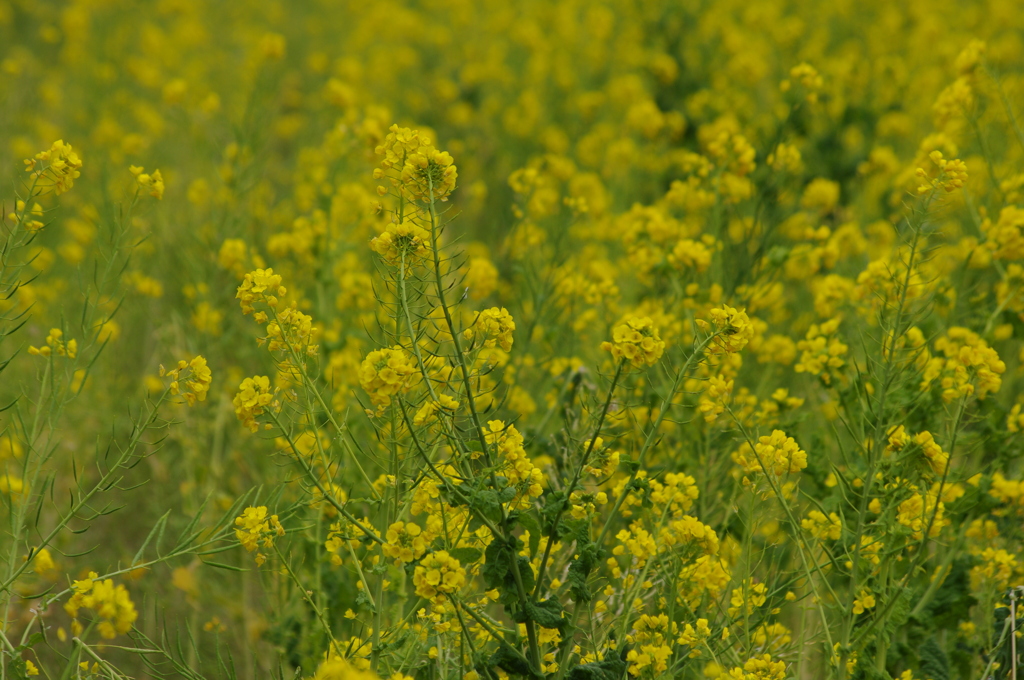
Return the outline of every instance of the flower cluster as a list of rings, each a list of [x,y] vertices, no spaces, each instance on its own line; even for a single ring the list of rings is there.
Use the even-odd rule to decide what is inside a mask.
[[[276,514],[268,516],[268,510],[266,506],[250,507],[245,508],[242,514],[235,519],[235,535],[247,552],[254,552],[261,548],[268,548],[273,547],[275,538],[286,534]],[[255,559],[257,565],[261,566],[266,560],[266,556],[257,551]]]
[[[382,548],[384,555],[395,560],[396,564],[410,563],[420,559],[427,550],[428,546],[426,538],[421,527],[411,522],[399,521],[391,524],[386,533],[386,542]]]
[[[276,410],[281,406],[276,398],[278,387],[271,391],[269,376],[253,376],[242,381],[236,394],[233,399],[233,404],[236,416],[251,432],[255,432],[259,429],[258,416],[262,415],[267,409]]]
[[[625,321],[614,328],[611,341],[606,341],[601,344],[601,349],[610,353],[616,362],[625,362],[636,368],[641,368],[654,365],[661,357],[665,348],[665,343],[660,337],[652,319],[648,317],[629,316]]]
[[[987,238],[985,245],[995,259],[1004,260],[1015,260],[1024,259],[1024,208],[1014,205],[1008,205],[1001,209],[998,218],[994,224],[990,218],[985,218],[980,228]]]
[[[401,189],[403,195],[413,199],[428,202],[435,200],[445,201],[454,189],[458,175],[456,167],[450,154],[436,149],[429,138],[420,136],[419,131],[400,127],[395,123],[381,144],[375,148],[375,153],[383,157],[380,168],[373,174],[378,180],[388,176],[393,186]]]
[[[279,303],[279,298],[287,294],[287,290],[282,284],[282,277],[274,272],[272,268],[266,269],[257,269],[244,275],[243,281],[236,291],[236,298],[240,300],[242,312],[247,315],[255,311],[254,304],[261,302],[271,309],[276,309]],[[258,312],[256,316],[257,321],[263,324],[267,319],[265,312]]]
[[[738,310],[727,305],[714,308],[709,311],[710,322],[703,320],[698,320],[699,326],[704,330],[715,334],[709,351],[713,353],[736,353],[743,349],[753,337],[754,329],[748,316],[744,310]]]
[[[427,230],[415,224],[411,220],[399,223],[392,222],[387,225],[384,232],[370,240],[370,248],[379,255],[388,264],[394,266],[399,265],[404,260],[406,264],[410,264],[426,256],[429,252],[430,234]]]
[[[965,185],[967,178],[967,171],[966,164],[960,159],[945,160],[942,152],[936,149],[930,153],[929,158],[933,164],[935,170],[931,173],[923,168],[917,168],[916,175],[923,183],[918,187],[918,193],[924,194],[934,189],[940,189],[949,193],[961,188]]]
[[[636,622],[634,631],[626,640],[634,647],[627,652],[628,673],[632,677],[656,677],[667,671],[669,659],[673,653],[671,636],[674,630],[667,615],[663,614],[655,616],[643,613]]]
[[[795,84],[799,85],[804,91],[807,102],[812,104],[818,102],[818,94],[822,88],[824,83],[823,78],[813,66],[805,62],[803,62],[790,69],[789,78],[780,82],[780,87],[781,91],[786,92],[790,91]]]
[[[748,474],[769,474],[780,477],[788,473],[795,473],[807,467],[807,453],[801,449],[792,437],[788,437],[784,431],[774,430],[771,435],[761,436],[752,451],[747,443],[734,454],[734,460],[742,467],[744,472]]]
[[[417,411],[413,419],[413,424],[418,426],[430,423],[436,418],[438,412],[453,413],[458,409],[459,405],[458,401],[446,394],[439,394],[436,400],[427,399]]]
[[[510,352],[513,342],[513,333],[516,327],[514,320],[506,309],[494,307],[481,311],[477,316],[472,326],[466,329],[463,334],[467,340],[478,342],[482,347],[489,348],[500,346],[503,351]]]
[[[784,680],[787,674],[786,665],[783,661],[773,661],[770,654],[764,654],[759,657],[754,657],[745,662],[742,667],[735,667],[730,670],[727,677],[731,680]]]
[[[495,451],[501,462],[500,470],[506,477],[510,485],[516,487],[518,491],[517,497],[524,500],[543,494],[543,475],[540,469],[535,466],[524,449],[524,438],[514,425],[507,425],[501,420],[488,421],[485,431],[485,438],[489,447]]]
[[[984,400],[988,394],[999,390],[1002,383],[1001,377],[1007,367],[995,351],[977,334],[964,327],[951,327],[946,334],[935,341],[934,346],[937,355],[926,359],[920,390],[927,391],[936,383],[940,387],[943,401],[948,403],[957,399],[973,395],[980,400]]]
[[[135,166],[130,166],[130,171],[135,177],[137,183],[142,190],[147,192],[153,197],[162,200],[165,188],[163,177],[159,169],[156,170],[151,173],[146,173],[143,167]]]
[[[801,526],[815,538],[819,540],[838,540],[842,532],[842,523],[838,515],[832,511],[826,518],[825,514],[818,510],[813,510],[808,513],[807,518],[801,520]]]
[[[372,403],[382,409],[390,405],[393,397],[400,393],[407,392],[420,381],[420,374],[415,357],[400,346],[384,348],[370,352],[362,362],[359,368],[359,383],[369,396]]]
[[[66,144],[61,140],[57,140],[51,145],[50,149],[40,152],[30,159],[24,159],[25,170],[30,173],[31,179],[40,187],[46,189],[52,189],[57,196],[73,188],[74,180],[81,176],[82,161],[70,144]]]
[[[80,635],[83,627],[78,620],[79,610],[84,609],[91,609],[99,619],[97,628],[104,639],[113,639],[119,634],[125,634],[130,631],[138,615],[127,590],[123,585],[115,585],[111,579],[100,580],[96,572],[90,572],[88,578],[76,581],[72,585],[73,595],[64,606],[65,611],[73,618],[72,628],[75,635]]]
[[[270,352],[285,351],[300,356],[304,355],[315,356],[319,350],[319,346],[313,342],[314,336],[318,333],[318,329],[312,326],[312,317],[293,307],[288,307],[275,313],[273,319],[268,322],[266,327],[267,337],[257,339],[260,344],[267,343],[267,347]]]
[[[457,559],[449,555],[447,551],[441,550],[429,554],[414,568],[413,579],[416,595],[440,604],[443,599],[442,595],[451,595],[455,593],[466,584],[466,571]]]
[[[52,355],[59,356],[64,356],[74,359],[77,355],[77,340],[71,339],[66,342],[63,339],[63,331],[58,328],[52,328],[47,336],[45,345],[41,347],[30,346],[28,350],[29,354],[47,357]]]
[[[212,382],[212,373],[204,356],[196,356],[191,361],[179,360],[175,368],[168,370],[161,365],[159,370],[161,377],[169,377],[171,381],[169,385],[170,393],[174,395],[181,394],[186,400],[189,406],[194,406],[197,401],[205,401]]]
[[[848,351],[848,346],[839,339],[838,329],[842,319],[837,317],[820,324],[812,324],[808,330],[805,339],[797,342],[797,348],[801,353],[800,359],[794,368],[799,373],[806,373],[818,376],[825,385],[832,385],[834,378],[839,375],[839,370],[845,366],[846,362],[844,358]]]

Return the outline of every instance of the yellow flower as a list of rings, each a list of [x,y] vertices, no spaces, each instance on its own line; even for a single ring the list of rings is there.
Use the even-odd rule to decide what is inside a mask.
[[[868,590],[862,589],[854,600],[853,609],[853,613],[856,615],[862,614],[866,610],[875,607],[876,603],[874,595]]]
[[[494,307],[483,311],[478,314],[472,326],[466,329],[463,334],[467,340],[479,340],[484,348],[492,348],[498,345],[506,352],[511,351],[513,340],[512,335],[516,327],[514,320],[506,309]]]
[[[359,383],[370,397],[371,402],[381,409],[391,404],[392,398],[397,394],[407,392],[418,383],[421,377],[415,358],[399,345],[391,348],[384,348],[370,352],[362,362],[359,368]]]
[[[835,513],[830,513],[828,517],[818,510],[811,510],[807,518],[801,521],[801,526],[819,540],[839,540],[842,530],[842,524],[839,516]]]
[[[186,400],[189,406],[193,406],[198,401],[205,401],[208,392],[212,381],[212,373],[208,366],[204,357],[198,355],[190,361],[179,360],[175,369],[167,370],[161,364],[159,373],[161,377],[165,376],[171,378],[170,393],[174,395],[181,394]]]
[[[920,167],[916,170],[917,177],[923,182],[918,188],[918,193],[924,194],[934,189],[940,189],[948,193],[963,187],[967,179],[967,170],[966,165],[961,159],[945,160],[942,153],[937,149],[928,154],[934,166],[934,170],[930,172]]]
[[[112,579],[99,580],[96,572],[90,572],[89,578],[74,582],[72,587],[74,594],[64,606],[65,611],[74,619],[72,628],[80,628],[77,618],[80,610],[84,608],[93,610],[100,619],[97,628],[104,639],[113,639],[119,634],[125,634],[130,630],[138,615],[124,585],[114,585]]]
[[[458,591],[466,582],[466,572],[457,559],[450,556],[448,552],[443,550],[428,554],[414,570],[413,579],[416,595],[438,603],[443,601],[442,594],[450,595]]]
[[[436,149],[428,138],[421,137],[418,131],[400,127],[394,124],[382,144],[376,147],[375,152],[382,157],[381,167],[374,175],[378,180],[388,176],[393,185],[409,198],[428,202],[432,199],[446,201],[450,193],[454,190],[458,174],[450,154]]]
[[[712,354],[740,352],[754,336],[754,329],[745,311],[736,309],[724,304],[722,307],[714,308],[709,311],[710,322],[700,319],[696,321],[703,330],[715,333],[715,337],[709,350]]]
[[[268,517],[266,506],[254,507],[250,506],[245,509],[242,514],[235,519],[235,524],[238,528],[235,531],[236,536],[247,552],[254,552],[261,547],[268,548],[273,547],[274,538],[285,535],[285,531],[276,514]],[[266,562],[266,557],[261,553],[257,552],[255,559],[258,566]]]
[[[62,140],[57,140],[51,145],[50,149],[40,152],[30,159],[24,161],[26,171],[30,173],[30,177],[42,187],[52,189],[57,196],[69,190],[81,173],[82,161],[69,144],[65,144]]]
[[[612,341],[606,341],[601,344],[601,349],[609,352],[616,361],[625,361],[630,365],[637,368],[654,365],[661,357],[665,348],[665,343],[660,337],[650,317],[630,316],[613,330]]]
[[[419,559],[426,551],[428,546],[421,527],[413,523],[399,521],[391,524],[386,533],[386,542],[382,548],[385,555],[394,559],[396,564],[409,563]]]
[[[130,166],[130,172],[134,175],[137,182],[140,187],[158,200],[162,200],[165,187],[161,173],[159,169],[155,170],[152,174],[145,173],[144,168],[137,166]]]
[[[56,328],[52,328],[47,336],[45,345],[41,347],[30,346],[28,350],[28,354],[48,357],[52,355],[61,356],[65,356],[72,359],[77,357],[77,340],[71,339],[65,343],[63,340],[63,330]]]

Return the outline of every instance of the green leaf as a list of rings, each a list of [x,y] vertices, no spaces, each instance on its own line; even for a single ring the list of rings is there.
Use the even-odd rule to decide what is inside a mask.
[[[571,670],[568,675],[568,680],[621,680],[626,671],[627,665],[625,661],[617,657],[613,657],[602,661],[578,665]]]
[[[545,505],[541,512],[542,522],[542,528],[544,532],[550,534],[564,511],[568,509],[568,499],[564,491],[557,491],[547,495]]]
[[[232,565],[212,561],[208,561],[204,560],[203,563],[205,565],[217,568],[232,571],[241,572],[248,571],[248,569],[243,568]]]
[[[535,603],[527,602],[525,609],[528,617],[539,624],[542,628],[562,630],[568,623],[568,619],[564,617],[564,609],[558,601],[553,599],[549,599],[542,602]]]
[[[522,546],[522,541],[515,537],[510,537],[507,542],[495,537],[485,551],[485,562],[482,572],[486,585],[490,589],[497,588],[500,594],[498,601],[505,605],[513,605],[519,602],[518,592],[513,571],[513,560],[517,561],[524,588],[528,593],[534,586],[534,578],[529,559],[518,554]]]
[[[920,663],[919,670],[921,677],[933,680],[949,680],[950,676],[949,659],[934,637],[930,637],[919,650]]]
[[[534,678],[540,678],[532,670],[526,658],[507,643],[502,642],[498,649],[493,653],[487,663],[492,667],[496,667],[500,668],[509,674]]]
[[[480,549],[469,547],[461,547],[459,548],[454,548],[448,551],[449,555],[458,560],[461,564],[466,565],[478,561],[483,553]]]
[[[600,551],[597,545],[593,543],[589,543],[582,548],[578,548],[578,552],[570,563],[567,577],[574,602],[588,602],[593,598],[588,585],[588,578],[591,572],[597,567],[600,556]]]
[[[471,509],[483,517],[493,522],[498,522],[502,519],[501,504],[498,493],[489,489],[479,489],[473,491],[468,498],[468,503]]]

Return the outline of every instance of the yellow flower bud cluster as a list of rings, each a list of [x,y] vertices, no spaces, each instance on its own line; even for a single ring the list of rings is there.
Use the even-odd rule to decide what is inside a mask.
[[[949,403],[956,399],[974,394],[979,400],[984,400],[988,394],[999,390],[1002,383],[1001,375],[1005,372],[1006,366],[995,351],[977,334],[964,327],[949,328],[946,334],[935,341],[934,347],[938,355],[927,358],[922,378],[921,391],[929,390],[936,382],[942,389],[941,395],[944,402]]]
[[[479,340],[484,348],[492,348],[498,345],[506,352],[510,352],[513,342],[513,333],[516,327],[515,323],[511,315],[504,307],[500,308],[495,307],[481,311],[473,324],[462,333],[467,340]]]
[[[447,551],[442,550],[427,555],[414,570],[413,579],[416,595],[440,604],[443,600],[442,595],[450,595],[458,591],[466,582],[466,572],[457,559],[449,555]]]
[[[40,152],[31,159],[24,159],[25,168],[35,182],[43,188],[51,188],[57,196],[71,189],[74,182],[81,174],[82,161],[69,144],[65,144],[62,140],[57,140],[52,144],[50,149]]]
[[[451,414],[455,412],[459,406],[459,402],[448,395],[444,394],[439,394],[437,400],[427,400],[417,411],[413,419],[413,424],[417,426],[423,425],[431,422],[436,419],[436,414],[441,411]]]
[[[597,506],[604,506],[609,501],[605,492],[590,493],[576,490],[570,495],[571,515],[572,519],[584,519],[596,512]]]
[[[922,183],[918,188],[918,193],[923,194],[935,189],[941,189],[948,193],[952,192],[964,186],[967,179],[967,171],[966,164],[960,159],[945,160],[940,150],[934,150],[928,155],[935,169],[931,172],[919,167],[916,171],[916,175]]]
[[[250,553],[256,551],[261,547],[266,548],[272,547],[275,537],[283,536],[285,531],[276,514],[268,516],[267,506],[251,507],[245,509],[242,514],[235,519],[235,524],[238,528],[235,531],[236,536],[244,548]],[[266,562],[266,556],[261,553],[257,552],[255,559],[258,566]]]
[[[75,635],[81,634],[82,627],[77,617],[80,609],[92,609],[100,619],[97,628],[103,638],[112,640],[119,634],[125,634],[130,630],[138,615],[127,590],[123,585],[115,585],[111,579],[99,580],[96,572],[90,572],[88,578],[74,582],[72,586],[74,593],[64,607],[65,611],[73,618],[72,630]]]
[[[15,203],[15,210],[7,214],[7,219],[16,224],[22,219],[22,226],[29,232],[36,232],[42,229],[45,225],[41,220],[33,218],[37,218],[44,216],[44,211],[42,207],[39,203],[34,203],[28,211],[26,201],[18,199]],[[28,218],[30,214],[32,218]]]
[[[505,476],[510,485],[517,488],[518,493],[512,504],[517,505],[543,494],[543,475],[540,469],[535,466],[524,449],[524,438],[514,425],[507,425],[501,420],[488,421],[485,431],[486,442],[499,456],[499,474]]]
[[[314,334],[319,330],[312,326],[312,317],[293,307],[289,307],[275,314],[275,318],[267,324],[267,337],[258,339],[259,344],[268,343],[268,350],[272,352],[284,350],[288,350],[299,355],[304,354],[315,356],[318,352],[319,348],[317,344],[312,342]]]
[[[667,256],[667,261],[677,269],[681,270],[692,269],[697,273],[703,273],[709,268],[714,252],[718,245],[713,236],[705,235],[700,240],[686,239],[681,239]]]
[[[421,558],[428,548],[426,537],[421,527],[411,522],[398,521],[391,524],[386,533],[386,542],[382,548],[384,555],[395,560],[396,566],[405,563],[410,563]]]
[[[160,377],[166,376],[171,378],[170,389],[172,395],[180,394],[184,396],[189,406],[193,406],[197,401],[205,401],[208,392],[212,381],[212,374],[204,357],[198,355],[190,361],[180,360],[174,369],[168,370],[160,365]],[[182,371],[187,371],[183,376]]]
[[[240,305],[244,315],[255,312],[254,303],[263,302],[272,309],[276,308],[279,302],[278,298],[287,294],[287,290],[282,284],[282,277],[274,273],[272,268],[266,269],[257,269],[245,275],[242,283],[237,289],[235,298],[240,300]],[[267,320],[266,314],[260,311],[257,321],[261,323]]]
[[[664,552],[673,548],[678,545],[692,545],[698,547],[707,555],[713,555],[719,552],[720,543],[716,532],[710,527],[691,515],[681,515],[678,519],[672,520],[659,531],[658,538],[659,551]]]
[[[668,664],[673,651],[669,635],[676,633],[676,626],[666,614],[654,615],[642,614],[636,623],[634,633],[627,637],[627,642],[633,644],[634,648],[628,651],[625,659],[628,664],[628,674],[632,677],[656,677],[668,671]]]
[[[233,399],[233,405],[237,417],[250,431],[255,433],[259,427],[257,417],[263,414],[268,408],[276,410],[281,406],[276,398],[278,387],[271,391],[269,378],[265,376],[254,376],[243,380],[239,386],[239,390]]]
[[[824,513],[818,510],[811,510],[806,518],[800,521],[802,528],[807,531],[815,538],[819,540],[838,540],[842,532],[842,523],[840,518],[835,512],[831,513],[826,517]]]
[[[387,264],[395,266],[401,263],[404,255],[406,264],[410,264],[426,256],[429,251],[430,233],[426,230],[410,221],[405,221],[401,223],[389,223],[384,232],[370,241],[370,248],[384,259]]]
[[[28,350],[28,354],[48,357],[52,355],[61,356],[66,356],[73,359],[77,356],[77,340],[71,339],[65,343],[63,340],[63,330],[56,328],[52,328],[47,336],[45,345],[41,347],[30,346]]]
[[[743,177],[756,170],[756,150],[742,134],[733,134],[726,130],[721,130],[707,145],[708,154],[716,161],[716,165],[727,168],[732,174],[738,177]]]
[[[746,474],[771,474],[776,477],[798,472],[807,467],[807,455],[793,439],[780,430],[774,430],[771,435],[761,436],[751,452],[749,444],[744,444],[733,456],[734,461],[738,463]],[[749,483],[745,477],[744,482]]]
[[[1019,564],[1015,555],[1003,549],[988,547],[983,550],[977,555],[980,559],[979,563],[970,570],[969,577],[972,589],[976,592],[991,588],[991,592],[1004,592],[1019,571]]]
[[[743,666],[732,668],[724,680],[783,680],[787,677],[785,661],[772,661],[771,655],[766,653],[759,657],[754,657],[745,662]]]
[[[253,313],[255,321],[260,324],[267,323],[267,336],[258,340],[259,344],[268,343],[268,349],[272,352],[287,350],[295,354],[314,356],[318,353],[320,347],[312,340],[319,330],[312,326],[312,318],[292,306],[277,312],[280,302],[279,298],[287,294],[287,288],[282,285],[282,277],[274,273],[272,268],[254,270],[246,274],[236,292],[243,314]],[[263,302],[272,311],[273,319],[264,311],[255,312],[255,304]]]
[[[150,174],[145,172],[143,167],[132,165],[129,169],[131,173],[135,176],[136,181],[142,190],[148,191],[151,196],[156,198],[162,201],[165,187],[161,172],[158,168]]]
[[[709,350],[713,354],[740,352],[754,336],[754,329],[747,314],[744,310],[738,310],[727,305],[721,307],[714,308],[709,311],[710,322],[698,318],[697,323],[704,331],[713,331],[716,335]]]
[[[1013,205],[1009,205],[1002,208],[995,224],[987,217],[982,223],[981,228],[986,237],[986,246],[991,252],[993,258],[1001,260],[1015,260],[1024,259],[1024,208]]]
[[[787,92],[793,89],[794,84],[799,85],[804,90],[806,101],[812,104],[818,102],[818,94],[822,88],[824,83],[823,79],[817,70],[805,61],[791,68],[788,79],[783,80],[780,84],[780,91]]]
[[[313,680],[379,680],[372,671],[358,668],[347,660],[333,655],[329,658],[321,663],[312,679]]]
[[[612,341],[602,342],[601,349],[610,352],[612,356],[617,362],[626,361],[632,366],[638,368],[655,364],[661,357],[665,348],[665,343],[660,337],[650,317],[644,317],[630,316],[621,324],[615,327],[612,334]]]
[[[378,406],[380,410],[390,405],[392,397],[401,392],[406,393],[419,382],[420,374],[414,357],[399,345],[391,348],[384,348],[370,352],[362,362],[359,369],[359,383],[370,397],[371,403]]]
[[[457,169],[450,154],[436,149],[429,138],[421,137],[419,131],[400,127],[396,124],[391,126],[390,131],[381,145],[376,147],[375,152],[383,157],[380,168],[373,173],[376,179],[389,178],[392,185],[400,190],[405,197],[428,202],[432,200],[445,201],[456,186]],[[377,193],[383,194],[387,192],[386,187],[380,186]]]
[[[616,556],[628,555],[636,559],[636,566],[643,566],[649,559],[658,553],[658,545],[653,535],[642,527],[639,523],[634,522],[629,529],[622,529],[615,535],[619,544],[612,549],[612,554]],[[614,561],[611,557],[609,563]]]
[[[692,647],[689,656],[693,658],[700,656],[702,651],[699,647],[711,636],[711,632],[708,620],[705,618],[699,618],[695,626],[689,623],[685,624],[682,632],[676,640],[677,644]]]
[[[797,343],[797,349],[802,352],[799,362],[795,366],[796,372],[801,373],[805,372],[819,377],[825,385],[831,385],[835,370],[842,368],[846,363],[844,357],[848,351],[848,346],[839,339],[837,332],[842,319],[837,317],[820,324],[812,324],[807,333],[805,339]]]
[[[730,597],[730,606],[727,611],[730,616],[748,616],[754,609],[764,606],[767,601],[768,588],[764,582],[753,582],[749,579],[743,579],[739,587],[732,589]]]
[[[934,474],[939,475],[945,475],[949,463],[949,454],[943,450],[939,444],[935,442],[932,434],[927,431],[923,431],[914,436],[914,443],[920,447],[926,461]]]
[[[934,492],[930,491],[923,495],[915,491],[910,497],[900,503],[898,507],[897,522],[911,531],[911,536],[916,540],[923,538],[925,529],[931,521],[931,527],[928,533],[929,537],[936,537],[948,522],[944,517],[944,504]]]

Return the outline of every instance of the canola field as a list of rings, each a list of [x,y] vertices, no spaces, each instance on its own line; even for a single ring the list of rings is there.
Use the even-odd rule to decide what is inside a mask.
[[[0,0],[0,677],[330,680],[978,680],[1018,678],[1024,566],[1024,7],[1019,0],[962,3],[780,0],[434,0],[210,2],[206,0]]]

